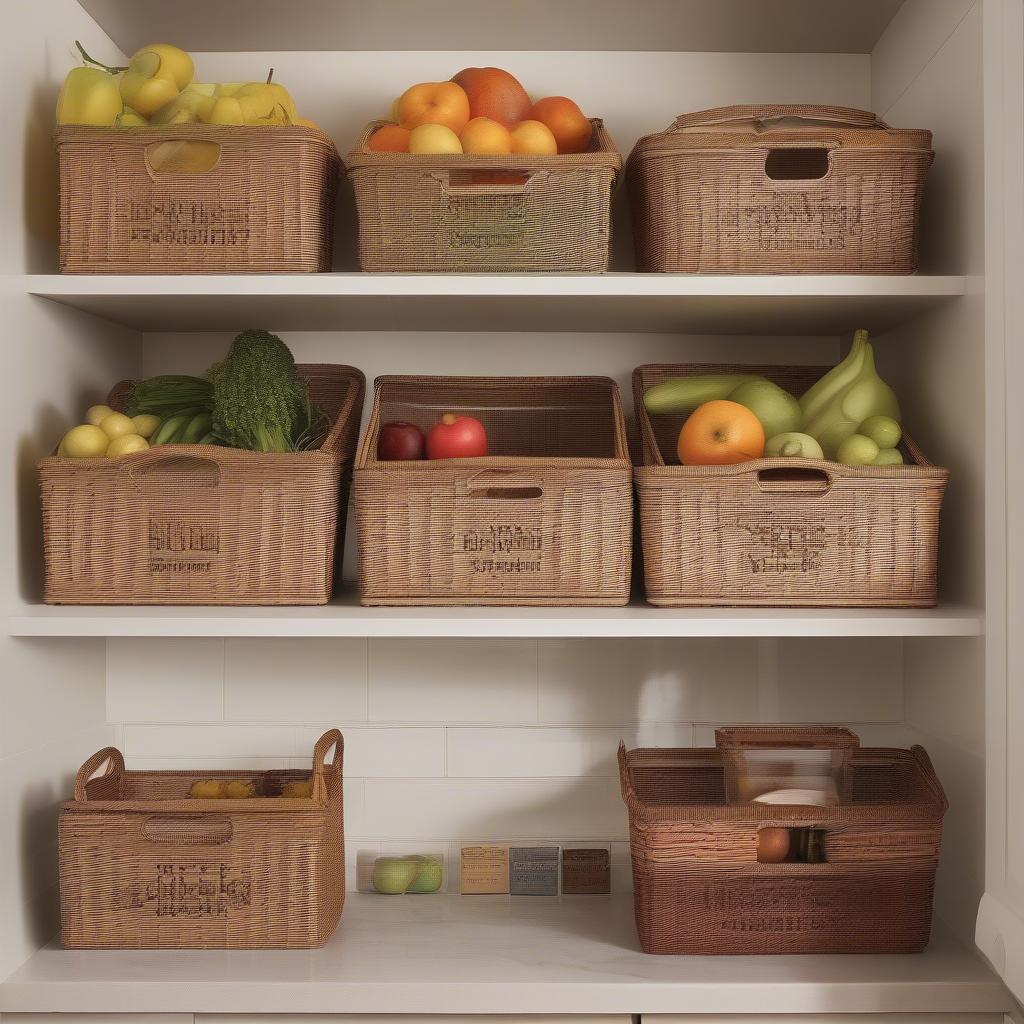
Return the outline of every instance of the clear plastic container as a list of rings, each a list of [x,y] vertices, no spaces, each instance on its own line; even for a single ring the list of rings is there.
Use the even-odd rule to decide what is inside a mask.
[[[394,851],[358,850],[356,864],[357,890],[362,893],[386,895],[417,894],[427,894],[445,891],[445,858],[443,854],[430,852],[412,853]]]

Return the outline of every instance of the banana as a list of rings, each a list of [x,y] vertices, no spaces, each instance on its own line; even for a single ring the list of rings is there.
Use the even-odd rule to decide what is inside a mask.
[[[678,414],[689,413],[708,401],[727,398],[729,394],[742,384],[751,381],[765,379],[756,375],[746,374],[717,374],[672,378],[656,385],[644,394],[644,403],[647,411],[653,414]]]
[[[208,413],[199,413],[192,418],[176,438],[176,443],[187,444],[194,444],[199,443],[201,438],[211,431],[212,423],[212,416]]]
[[[846,358],[827,373],[806,391],[799,401],[804,415],[804,422],[808,427],[831,402],[837,396],[857,378],[863,365],[864,349],[867,343],[868,335],[867,330],[857,330],[855,334],[851,349]],[[810,429],[805,432],[815,434]]]
[[[189,423],[195,414],[191,412],[181,412],[162,421],[159,427],[150,440],[150,447],[171,443],[176,434]]]

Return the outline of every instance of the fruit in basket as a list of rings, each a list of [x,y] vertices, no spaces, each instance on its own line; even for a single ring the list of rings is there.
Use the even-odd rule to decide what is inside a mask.
[[[110,437],[98,426],[91,424],[84,424],[72,428],[64,436],[61,442],[60,447],[66,457],[79,459],[98,458],[105,457],[107,449],[110,443]]]
[[[131,418],[119,412],[113,412],[101,420],[99,424],[100,429],[112,440],[121,436],[136,433],[135,424]]]
[[[425,440],[423,433],[415,424],[402,421],[394,421],[381,425],[378,436],[377,459],[383,461],[413,461],[422,459],[424,454]]]
[[[378,893],[392,895],[405,893],[416,878],[420,870],[420,864],[412,858],[400,857],[379,857],[375,860],[372,875],[372,881],[374,888]]]
[[[784,457],[818,459],[824,459],[824,452],[816,439],[804,433],[798,432],[784,432],[771,437],[765,442],[764,457]]]
[[[482,423],[473,417],[450,413],[445,413],[427,434],[425,447],[427,458],[433,460],[440,459],[485,457],[488,453],[488,444],[486,432]]]
[[[765,441],[764,429],[754,412],[739,403],[727,400],[713,400],[698,407],[683,424],[677,444],[677,453],[682,465],[732,465],[763,456]]]
[[[140,414],[131,417],[135,429],[135,433],[144,438],[149,439],[155,432],[160,425],[160,420],[158,416],[147,414]]]
[[[244,780],[230,780],[225,787],[225,796],[229,799],[250,799],[256,797],[256,789],[255,785],[252,781]]]
[[[57,101],[56,120],[58,125],[81,125],[98,127],[113,126],[122,114],[123,106],[117,77],[105,68],[80,66],[73,69],[67,74]]]
[[[368,141],[368,148],[375,152],[400,152],[405,153],[409,152],[410,131],[396,124],[386,124],[377,129],[370,137]]]
[[[150,117],[177,97],[180,92],[191,82],[194,72],[194,66],[190,56],[179,48],[165,44],[152,44],[137,51],[130,60],[129,65],[120,80],[120,93],[123,104],[130,107],[144,117]]]
[[[460,85],[450,82],[419,83],[406,90],[397,101],[397,117],[399,125],[411,130],[422,125],[438,125],[446,127],[456,134],[462,130],[470,119],[470,105],[466,93]]]
[[[524,120],[514,127],[510,133],[511,141],[511,150],[512,154],[553,156],[557,155],[558,147],[554,136],[549,128],[540,121],[532,120]]]
[[[143,127],[149,124],[148,120],[129,107],[124,107],[123,111],[117,119],[116,126],[122,128]]]
[[[783,863],[789,855],[791,843],[790,832],[788,828],[780,827],[763,827],[758,830],[757,837],[757,862],[762,863]]]
[[[882,449],[894,449],[900,442],[902,435],[901,425],[893,418],[879,415],[870,417],[861,423],[857,432],[870,438]]]
[[[492,67],[463,69],[451,78],[466,92],[469,108],[469,117],[486,117],[510,129],[529,116],[530,99],[520,82],[511,74],[503,69]]]
[[[712,374],[670,378],[650,388],[644,395],[644,404],[647,411],[654,415],[664,414],[669,415],[688,414],[706,402],[718,399],[727,399],[735,389],[745,382],[766,379],[753,374]]]
[[[446,154],[461,154],[463,150],[457,134],[446,126],[438,124],[424,124],[412,129],[409,140],[409,152],[413,154],[427,155]]]
[[[213,779],[206,779],[204,780],[198,780],[192,783],[188,794],[190,798],[199,799],[222,799],[226,798],[226,786],[223,782]]]
[[[85,418],[85,422],[95,426],[99,426],[103,419],[111,415],[114,411],[109,405],[103,404],[98,404],[89,407],[86,411]]]
[[[217,101],[215,94],[216,85],[210,83],[191,83],[179,95],[155,112],[150,119],[150,124],[157,125],[197,123],[208,120],[213,107]]]
[[[535,102],[525,117],[544,123],[549,128],[556,141],[559,154],[583,153],[590,148],[593,131],[592,123],[582,112],[575,102],[565,96],[553,96],[543,98]]]
[[[880,452],[879,446],[870,438],[858,433],[854,433],[839,446],[836,453],[836,461],[848,465],[854,466],[873,465]]]
[[[510,132],[502,124],[487,117],[473,117],[459,134],[463,152],[475,155],[499,155],[512,153],[512,142]]]
[[[289,781],[282,784],[281,797],[289,799],[308,799],[312,797],[312,780],[298,780],[296,781]]]
[[[878,455],[875,459],[873,464],[878,466],[893,465],[899,465],[904,463],[904,459],[902,454],[897,448],[885,448],[880,450]]]
[[[769,380],[760,379],[742,383],[728,395],[729,400],[745,406],[755,414],[762,424],[766,437],[772,437],[778,434],[799,430],[802,422],[802,412],[798,401],[789,393]]]
[[[106,458],[119,458],[131,454],[147,450],[150,446],[147,440],[137,434],[131,433],[118,436],[110,441],[106,453]]]

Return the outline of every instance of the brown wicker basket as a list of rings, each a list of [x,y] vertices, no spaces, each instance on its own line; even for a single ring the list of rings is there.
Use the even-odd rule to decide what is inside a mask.
[[[213,446],[167,445],[118,459],[77,460],[53,456],[40,461],[45,565],[44,602],[59,604],[301,605],[326,603],[331,596],[336,558],[342,552],[352,462],[364,396],[364,378],[359,370],[347,366],[299,365],[313,400],[323,407],[333,424],[320,450],[284,454],[267,454]],[[111,404],[118,409],[129,391],[126,381],[111,392]]]
[[[73,799],[61,805],[58,833],[62,931],[64,948],[309,948],[322,946],[334,931],[342,912],[345,895],[342,776],[343,738],[334,728],[318,739],[313,752],[312,771],[126,771],[122,753],[110,746],[93,755],[78,772]],[[241,780],[253,783],[257,796],[247,799],[193,799],[188,796],[192,783],[202,779]],[[312,781],[311,797],[285,798],[280,795],[284,782]],[[104,775],[91,777],[106,764]]]
[[[949,471],[931,465],[911,439],[904,437],[901,447],[906,464],[890,466],[849,466],[826,460],[766,458],[729,466],[680,466],[676,458],[676,442],[685,416],[648,415],[642,398],[648,389],[667,378],[694,374],[757,373],[798,395],[823,375],[821,366],[644,365],[633,371],[634,402],[642,439],[643,465],[635,469],[647,599],[652,604],[666,606],[760,606],[929,607],[936,603],[939,519]]]
[[[417,155],[371,152],[367,140],[383,122],[370,123],[345,161],[354,189],[359,219],[359,259],[363,272],[507,272],[598,273],[608,269],[611,235],[611,193],[623,161],[600,121],[595,118],[592,150],[580,154],[555,156],[495,155]]]
[[[798,104],[723,107],[680,116],[667,131],[641,138],[629,157],[628,174],[638,268],[645,271],[730,274],[749,273],[914,273],[918,264],[918,216],[925,178],[933,157],[929,131],[892,129],[872,113],[855,109]]]
[[[922,951],[929,939],[934,881],[947,802],[924,749],[859,748],[852,752],[853,803],[827,807],[757,804],[726,804],[721,756],[716,749],[627,749],[619,746],[620,783],[629,814],[636,920],[642,950],[662,954],[906,953]],[[763,827],[811,828],[823,834],[824,862],[758,863],[758,830]]]
[[[340,160],[332,141],[323,132],[305,127],[223,127],[191,124],[121,129],[62,127],[55,132],[60,171],[60,271],[78,273],[246,273],[330,271],[332,264],[333,225]],[[188,145],[206,147],[197,160],[191,160]]]
[[[357,456],[353,491],[359,535],[359,581],[363,604],[408,605],[623,605],[629,598],[632,527],[632,491],[623,417],[617,386],[607,377],[484,378],[432,377],[381,377],[376,380],[373,410]],[[478,417],[488,432],[490,457],[412,462],[383,462],[376,459],[380,424],[401,419],[427,430],[448,410]]]

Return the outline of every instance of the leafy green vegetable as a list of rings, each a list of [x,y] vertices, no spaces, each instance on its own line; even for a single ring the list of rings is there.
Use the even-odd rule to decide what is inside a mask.
[[[191,410],[211,410],[213,403],[213,386],[209,380],[198,377],[182,375],[160,375],[138,382],[127,403],[126,412],[129,416],[144,414],[155,415],[163,419]]]

